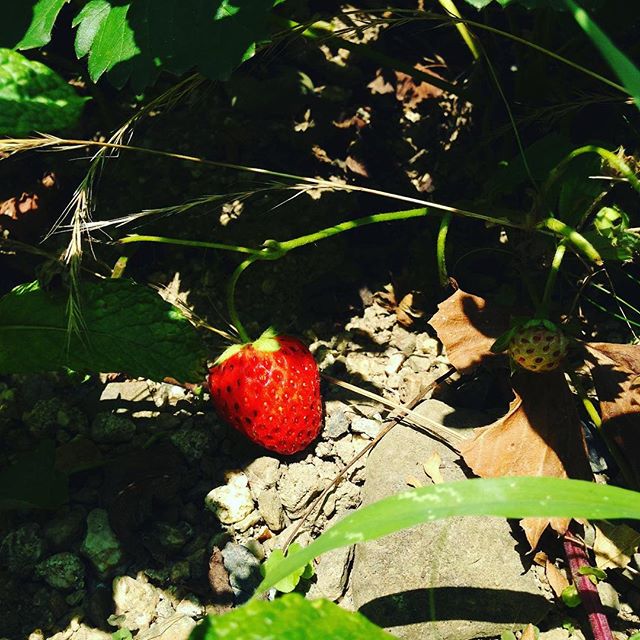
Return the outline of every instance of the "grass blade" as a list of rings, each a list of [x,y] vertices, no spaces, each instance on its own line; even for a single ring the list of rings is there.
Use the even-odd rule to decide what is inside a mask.
[[[263,593],[295,570],[300,568],[327,551],[378,538],[397,531],[423,523],[452,516],[483,515],[513,518],[534,517],[579,517],[593,519],[640,518],[640,493],[616,487],[583,481],[543,477],[510,477],[512,478],[475,479],[423,487],[386,498],[358,510],[324,533],[306,548],[291,554],[266,576],[255,593]]]
[[[616,47],[612,41],[574,0],[565,0],[566,4],[572,13],[576,21],[600,51],[621,81],[628,92],[634,99],[636,105],[640,110],[640,71],[628,57]]]

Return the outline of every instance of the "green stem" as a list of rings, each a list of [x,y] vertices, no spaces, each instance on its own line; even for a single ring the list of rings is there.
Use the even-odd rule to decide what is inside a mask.
[[[157,236],[139,235],[130,235],[118,240],[118,243],[123,244],[142,242],[148,242],[168,244],[204,248],[208,248],[241,253],[245,253],[253,255],[260,255],[263,250],[233,245],[224,244],[212,242],[187,240]]]
[[[538,310],[538,317],[544,319],[548,318],[551,298],[559,270],[566,251],[566,243],[563,239],[557,246],[548,275],[543,295],[542,301]]]
[[[588,415],[598,430],[609,452],[617,464],[626,483],[629,488],[636,489],[637,487],[633,472],[622,455],[617,445],[609,436],[606,429],[603,425],[601,417],[593,403],[587,395],[581,382],[574,372],[568,372],[569,378]]]
[[[438,232],[436,246],[436,256],[439,280],[442,287],[446,287],[449,283],[449,278],[446,263],[446,241],[450,225],[452,218],[452,214],[448,213],[442,217]]]
[[[277,243],[276,247],[284,252],[331,237],[331,236],[360,227],[372,224],[395,221],[425,216],[428,212],[427,208],[406,210],[379,214],[367,216],[351,221],[344,222],[321,230],[317,232],[286,241]]]
[[[474,59],[477,60],[481,57],[473,35],[467,27],[463,20],[463,19],[453,0],[438,0],[447,13],[454,17],[459,19],[455,24],[456,28],[470,51]]]
[[[579,253],[595,264],[602,265],[603,261],[600,255],[593,245],[577,231],[556,218],[549,217],[539,223],[536,227],[538,229],[546,229],[561,237]]]
[[[636,191],[640,192],[640,181],[627,163],[614,153],[596,145],[587,145],[576,149],[570,153],[551,171],[543,188],[543,194],[547,194],[556,181],[564,171],[569,162],[579,156],[590,153],[594,153],[599,155],[614,169],[626,178]]]
[[[235,302],[235,295],[237,283],[242,273],[254,262],[260,259],[258,256],[252,256],[239,264],[233,273],[229,281],[227,288],[227,305],[231,321],[237,332],[242,343],[246,344],[252,341],[240,320]]]

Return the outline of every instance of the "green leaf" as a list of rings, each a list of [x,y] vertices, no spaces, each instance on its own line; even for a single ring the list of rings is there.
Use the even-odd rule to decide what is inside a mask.
[[[124,63],[138,54],[140,50],[136,44],[134,34],[128,23],[127,16],[130,9],[130,3],[116,6],[109,6],[108,11],[103,7],[98,25],[94,14],[85,17],[90,20],[89,31],[96,29],[91,42],[88,63],[88,68],[91,79],[95,82],[107,71],[111,70],[115,65]],[[80,43],[76,42],[76,47],[82,48],[83,44],[82,40]],[[79,32],[83,29],[81,22]]]
[[[496,0],[504,7],[510,6],[515,4],[520,5],[530,10],[537,9],[543,9],[547,8],[559,11],[566,11],[566,6],[563,0]],[[588,0],[586,4],[592,8],[597,8],[603,4],[604,0]]]
[[[593,519],[640,518],[640,493],[615,487],[582,481],[543,477],[514,477],[510,478],[476,479],[423,487],[389,497],[367,506],[346,517],[301,551],[290,555],[264,579],[257,589],[258,594],[271,588],[290,573],[298,569],[325,552],[379,537],[426,522],[453,516],[472,515],[487,515],[511,518],[536,517],[579,517]]]
[[[596,567],[588,566],[583,566],[578,569],[578,574],[581,575],[593,576],[598,580],[606,580],[607,576],[606,572]]]
[[[35,450],[20,454],[14,464],[0,471],[0,508],[29,508],[56,509],[66,502],[68,495],[68,483],[65,475],[55,470],[55,445],[53,440],[46,440],[39,443]]]
[[[600,158],[594,154],[577,156],[565,169],[560,184],[557,210],[559,219],[572,226],[579,226],[586,210],[587,212],[595,199],[603,190],[601,184],[598,180],[589,179],[589,176],[600,173]]]
[[[82,98],[56,73],[44,64],[29,60],[20,54],[9,49],[0,49],[0,135],[23,136],[35,131],[48,132],[64,129],[74,126],[80,118],[86,99]]]
[[[275,590],[284,593],[290,593],[296,588],[301,578],[310,579],[314,574],[313,565],[310,563],[305,566],[297,569],[274,585]],[[280,549],[274,549],[265,563],[261,565],[260,569],[263,576],[268,576],[285,558],[283,551]],[[301,548],[299,544],[294,543],[289,546],[289,554],[299,551]]]
[[[567,607],[572,608],[578,607],[581,603],[581,598],[579,593],[575,585],[571,584],[564,588],[561,594],[561,598],[563,602]]]
[[[274,0],[184,0],[178,5],[172,0],[138,0],[127,2],[112,0],[91,0],[76,17],[73,24],[78,27],[75,46],[77,55],[81,57],[88,53],[88,67],[91,78],[95,83],[105,72],[116,86],[122,86],[129,80],[138,91],[152,83],[163,69],[180,75],[193,67],[212,79],[226,78],[242,62],[254,54],[256,42],[266,35],[270,10],[278,3]]]
[[[594,230],[584,234],[605,260],[630,261],[640,250],[640,237],[634,232],[628,230],[630,222],[629,217],[626,213],[614,207],[602,207],[595,216],[593,223]]]
[[[65,367],[79,371],[110,372],[124,372],[131,376],[141,376],[156,380],[172,377],[180,381],[198,381],[202,379],[204,355],[198,334],[178,309],[170,305],[150,289],[127,280],[118,279],[82,283],[80,302],[82,329],[80,335],[68,332],[67,304],[69,299],[67,290],[50,293],[33,284],[20,287],[0,299],[0,373],[21,373],[61,369]]]
[[[640,71],[634,64],[623,52],[619,50],[611,40],[588,15],[584,9],[573,0],[565,0],[566,5],[572,13],[577,22],[605,58],[628,92],[634,99],[636,105],[640,110]]]
[[[221,639],[246,640],[263,640],[268,637],[280,640],[317,640],[321,638],[328,640],[391,640],[392,636],[369,621],[360,613],[346,611],[331,602],[321,599],[310,601],[297,594],[290,594],[272,601],[252,601],[237,609],[223,615],[210,616],[191,633],[190,640],[217,640]]]
[[[493,0],[466,0],[467,4],[468,4],[479,10],[485,7],[490,4]]]
[[[107,0],[91,0],[78,14],[73,21],[72,26],[78,27],[75,40],[75,51],[78,59],[88,54],[98,32],[101,28],[104,21],[111,10],[111,6]]]
[[[39,0],[32,6],[33,18],[24,36],[16,46],[19,49],[28,49],[41,47],[49,43],[51,39],[51,33],[55,22],[61,9],[70,0]]]
[[[500,353],[504,351],[508,348],[510,341],[518,327],[512,327],[505,332],[500,335],[491,346],[490,349],[491,352],[496,354]]]

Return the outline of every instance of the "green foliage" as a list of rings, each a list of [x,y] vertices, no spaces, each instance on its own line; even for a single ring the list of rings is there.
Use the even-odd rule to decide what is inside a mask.
[[[619,488],[582,481],[543,477],[514,477],[512,478],[476,479],[418,488],[379,501],[353,513],[325,532],[309,546],[287,557],[263,580],[257,592],[261,593],[271,588],[291,572],[304,566],[313,559],[330,550],[377,538],[422,523],[453,516],[470,515],[487,515],[514,518],[551,516],[558,517],[580,517],[593,519],[640,518],[640,493]]]
[[[29,60],[20,54],[8,49],[0,49],[0,135],[23,136],[35,131],[48,132],[64,129],[74,126],[80,118],[85,100],[77,95],[74,89],[69,85],[56,73],[44,64]]]
[[[578,575],[588,576],[596,585],[598,581],[606,580],[607,576],[606,572],[596,567],[588,566],[583,566],[578,569]]]
[[[515,5],[520,5],[530,10],[539,9],[551,9],[561,11],[566,10],[565,0],[497,0],[495,1],[503,7]],[[481,9],[489,5],[494,0],[464,0],[470,5],[477,9]],[[587,5],[594,8],[598,6],[602,5],[603,0],[588,0]]]
[[[273,586],[278,591],[284,593],[290,593],[295,589],[301,579],[310,579],[314,574],[314,569],[312,563],[308,563],[306,566],[298,568]],[[274,549],[269,557],[266,561],[260,568],[263,577],[268,573],[273,571],[285,558],[283,551],[280,549]],[[300,544],[294,543],[289,548],[289,553],[295,553],[301,549]]]
[[[40,442],[35,450],[20,454],[13,464],[0,471],[0,509],[29,508],[54,509],[59,507],[66,502],[68,494],[67,477],[54,469],[55,456],[55,444],[51,439]]]
[[[640,71],[628,57],[616,47],[611,40],[588,15],[584,9],[572,0],[564,0],[566,5],[571,11],[576,21],[600,51],[634,100],[640,110]]]
[[[594,230],[584,235],[597,249],[604,259],[622,261],[631,261],[640,250],[640,237],[634,232],[629,231],[630,225],[629,217],[625,212],[613,207],[602,207],[595,216],[593,224]]]
[[[564,588],[561,594],[561,598],[563,602],[567,607],[572,608],[578,607],[581,603],[581,598],[576,586],[572,584]]]
[[[88,55],[87,65],[91,79],[96,83],[107,71],[112,82],[120,88],[130,79],[135,89],[140,90],[154,82],[160,72],[164,70],[179,74],[195,68],[212,79],[225,79],[241,63],[254,54],[257,42],[267,35],[269,13],[279,0],[184,0],[178,5],[172,0],[90,0],[75,16],[72,26],[77,27],[75,49],[78,59]],[[40,0],[33,3],[33,16],[24,36],[16,46],[22,49],[38,47],[48,44],[58,14],[67,0]],[[10,16],[16,31],[23,28],[24,16]],[[5,24],[3,32],[10,33],[12,28]]]
[[[62,8],[69,0],[32,0],[31,3],[22,3],[26,5],[31,4],[33,15],[32,20],[25,34],[15,48],[22,49],[28,49],[40,47],[46,45],[50,40],[53,27],[57,17]]]
[[[270,602],[264,601],[253,601],[224,615],[210,616],[191,633],[190,640],[213,640],[232,638],[236,640],[262,640],[267,637],[282,640],[315,640],[319,639],[344,640],[384,640],[392,637],[360,614],[346,611],[331,602],[322,599],[310,601],[297,594],[290,594]]]
[[[169,377],[182,381],[198,381],[202,378],[204,357],[198,334],[182,313],[148,288],[126,280],[107,280],[99,282],[86,282],[81,285],[80,309],[82,324],[79,334],[68,332],[68,291],[47,292],[34,283],[19,287],[0,299],[0,373],[21,373],[55,370],[65,367],[79,371],[109,372],[116,371],[157,380]]]

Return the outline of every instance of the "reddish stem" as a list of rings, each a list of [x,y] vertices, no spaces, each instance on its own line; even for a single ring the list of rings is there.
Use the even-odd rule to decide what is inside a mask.
[[[587,613],[589,623],[595,640],[613,640],[608,620],[604,612],[597,588],[588,575],[580,575],[579,570],[583,567],[591,566],[587,553],[583,545],[577,542],[575,532],[570,531],[577,526],[573,522],[570,530],[565,535],[563,541],[565,554],[568,564],[571,576]]]

